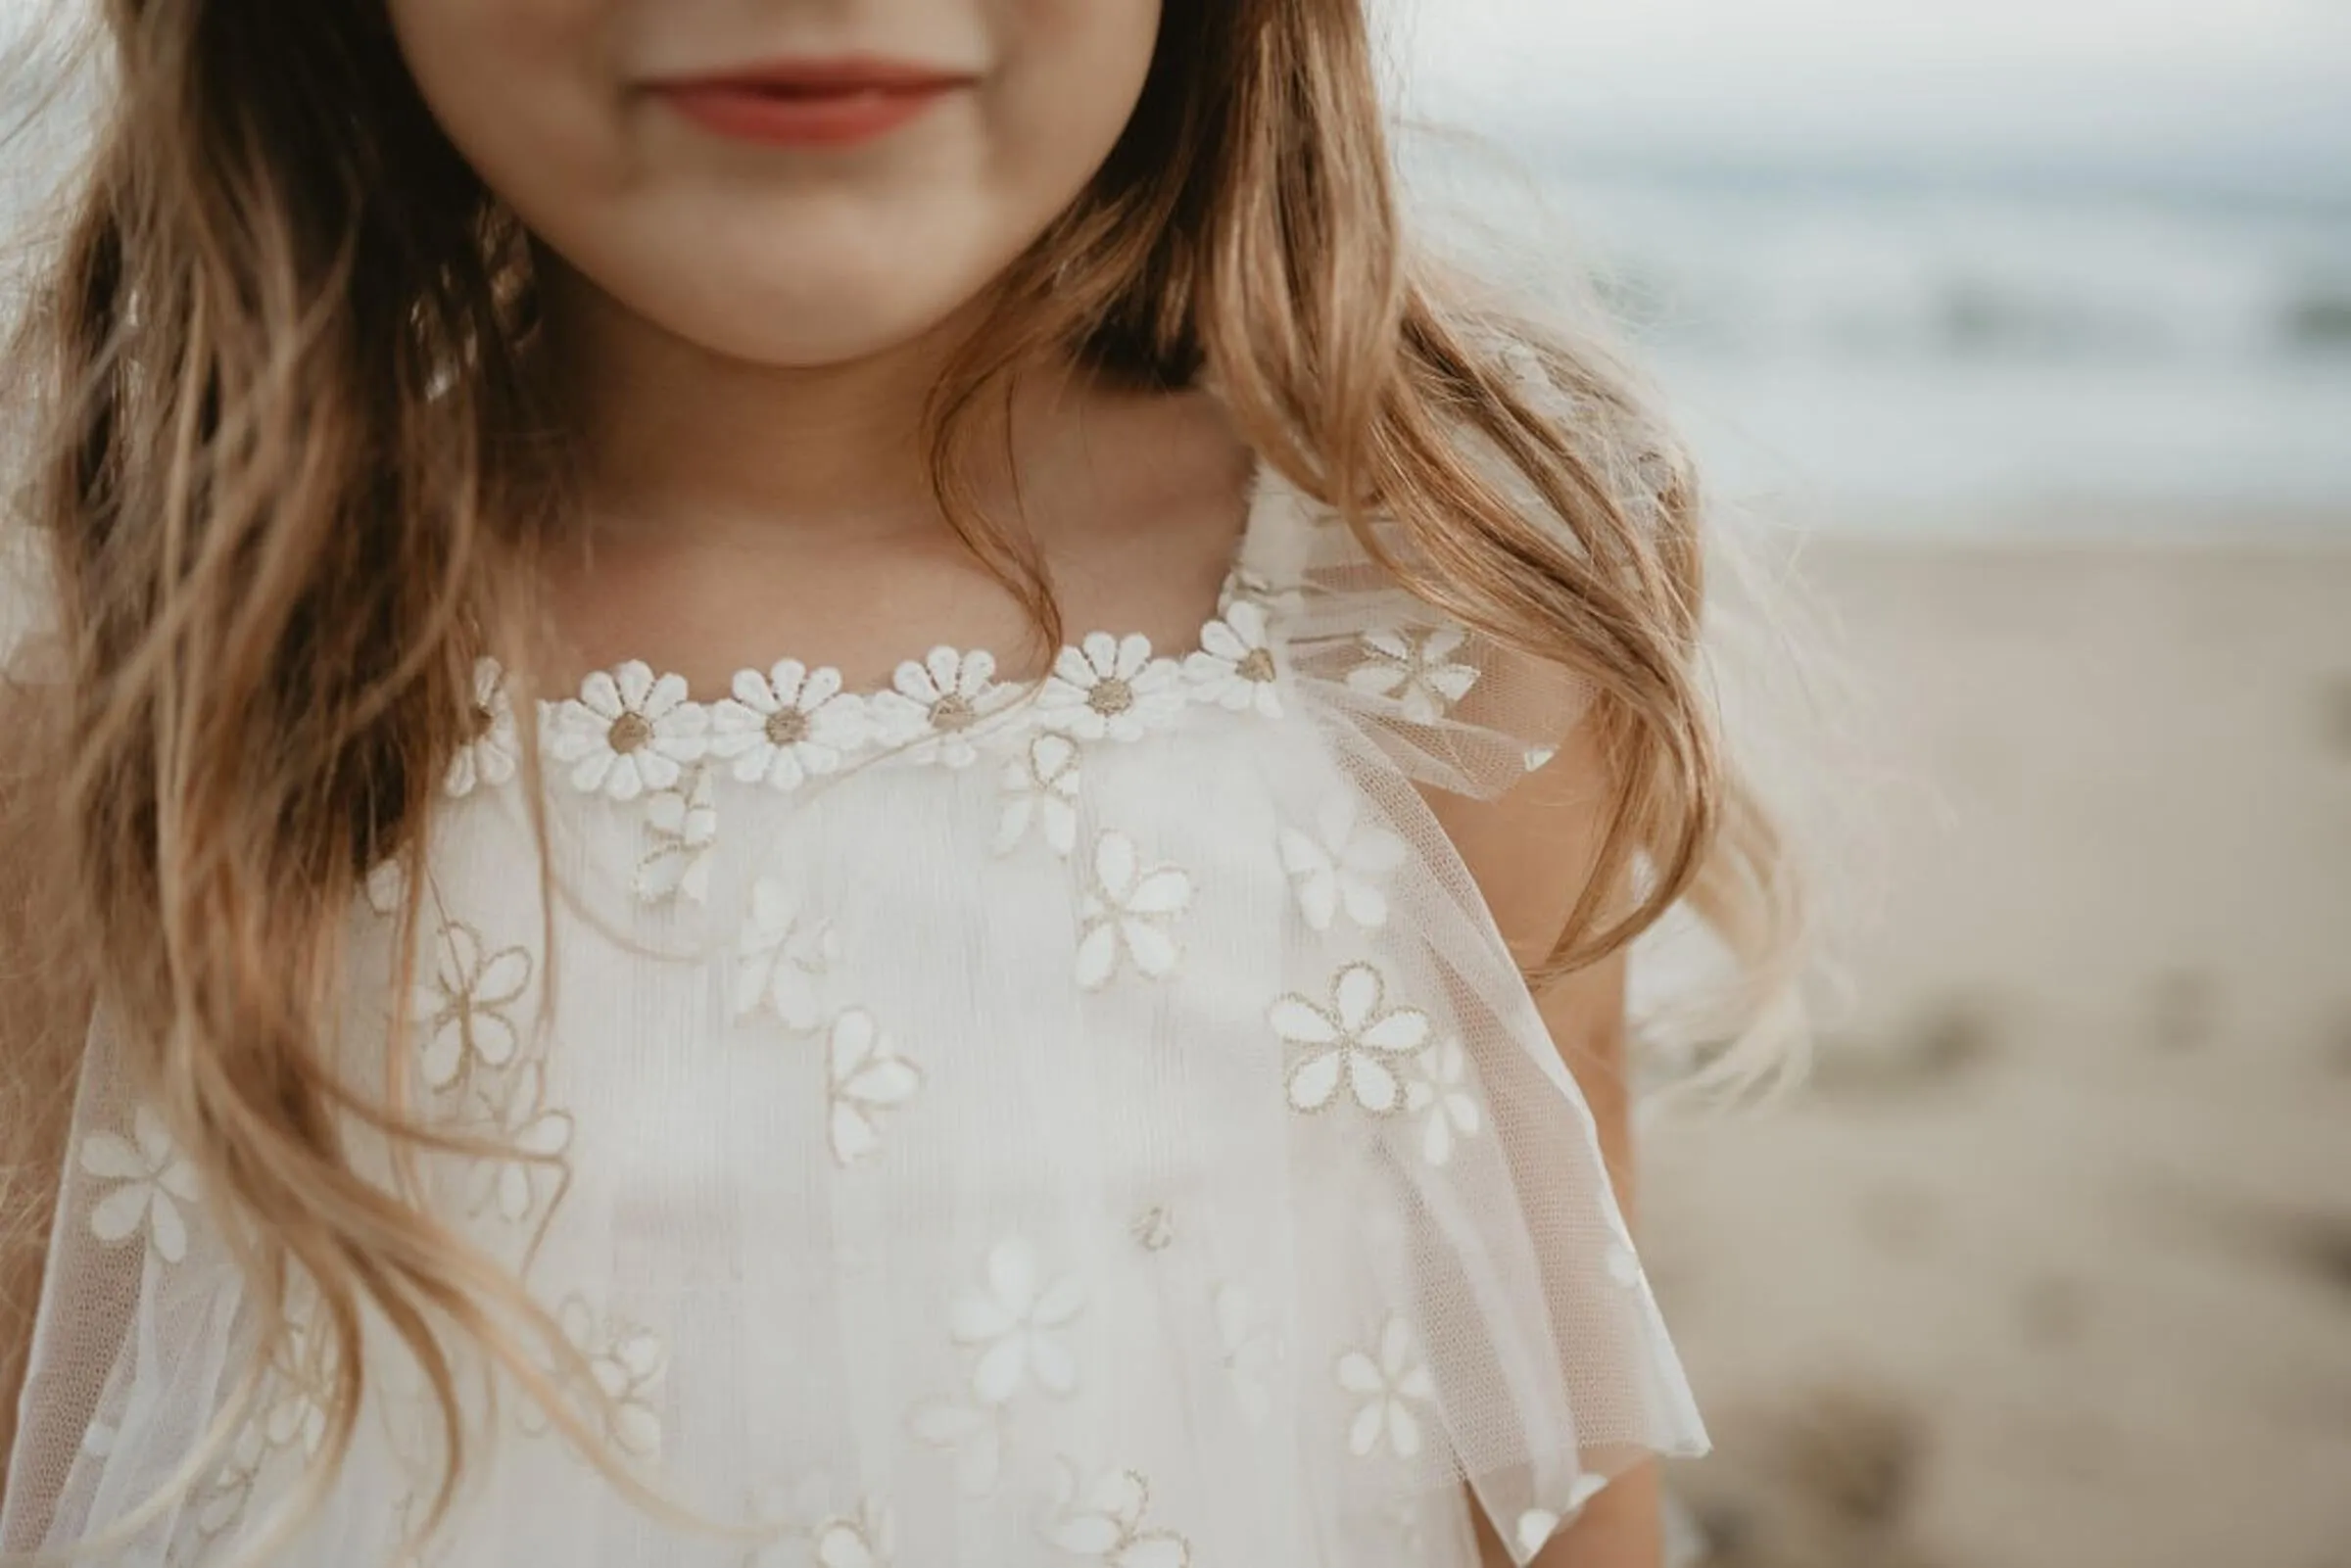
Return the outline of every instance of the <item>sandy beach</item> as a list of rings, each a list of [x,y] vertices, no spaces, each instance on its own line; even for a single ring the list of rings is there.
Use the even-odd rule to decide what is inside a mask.
[[[1650,1133],[1646,1219],[1655,1273],[1716,1429],[1718,1453],[1676,1477],[1728,1568],[2351,1568],[2351,546],[1936,544],[1845,540],[1817,545],[1806,562],[1876,698],[1897,783],[1881,800],[1891,860],[1886,910],[1856,951],[1854,1014],[1827,1043],[1812,1083],[1791,1106],[1745,1120],[1671,1118]]]

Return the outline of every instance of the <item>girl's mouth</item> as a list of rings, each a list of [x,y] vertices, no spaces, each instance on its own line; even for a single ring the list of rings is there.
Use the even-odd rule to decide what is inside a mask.
[[[841,148],[875,140],[914,120],[947,97],[975,85],[972,76],[900,62],[855,58],[836,61],[782,61],[732,72],[658,82],[652,90],[677,113],[707,131],[726,138],[782,147]]]

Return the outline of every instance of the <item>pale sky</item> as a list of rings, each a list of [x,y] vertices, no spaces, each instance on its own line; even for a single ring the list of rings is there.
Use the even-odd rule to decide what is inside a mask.
[[[1523,142],[1760,156],[1988,154],[2172,166],[2295,164],[2351,192],[2351,0],[1369,0],[1385,16],[1413,105],[1430,116]],[[62,0],[0,0],[1,36]]]
[[[1565,132],[1584,145],[1614,141],[1750,153],[1911,150],[2161,158],[2295,157],[2342,168],[2351,189],[2351,0],[1378,0],[1390,10],[1397,56],[1415,79],[1416,103],[1435,116],[1496,129]]]

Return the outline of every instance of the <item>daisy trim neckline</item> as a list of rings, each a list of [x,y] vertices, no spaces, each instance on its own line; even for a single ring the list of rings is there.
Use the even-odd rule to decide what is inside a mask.
[[[1272,635],[1271,591],[1235,571],[1188,653],[1158,655],[1147,637],[1096,632],[1061,648],[1043,677],[999,682],[993,652],[943,645],[899,664],[888,688],[850,691],[837,669],[789,658],[737,672],[724,698],[697,699],[685,679],[635,659],[586,675],[574,695],[538,699],[538,740],[551,770],[576,792],[625,801],[678,787],[695,773],[720,773],[785,793],[854,762],[902,754],[909,762],[965,769],[1007,731],[1038,731],[1089,742],[1129,742],[1172,727],[1194,705],[1279,718],[1284,659]],[[472,734],[446,775],[446,793],[457,797],[516,776],[521,736],[498,661],[485,656],[476,666]]]

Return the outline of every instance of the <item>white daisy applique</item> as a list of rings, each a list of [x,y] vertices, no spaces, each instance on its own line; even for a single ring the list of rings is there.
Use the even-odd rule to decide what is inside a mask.
[[[180,1205],[198,1202],[200,1187],[195,1166],[178,1152],[162,1116],[144,1104],[134,1111],[130,1139],[114,1132],[95,1132],[83,1138],[77,1162],[86,1174],[113,1185],[90,1211],[89,1225],[97,1239],[111,1246],[144,1234],[157,1258],[169,1264],[185,1259],[188,1235]]]
[[[1006,764],[1002,779],[1004,802],[993,847],[998,855],[1011,854],[1033,833],[1042,837],[1055,853],[1065,858],[1074,853],[1078,832],[1078,801],[1082,780],[1080,750],[1074,740],[1066,735],[1047,731],[1032,736],[1027,746]]]
[[[840,672],[828,666],[810,670],[797,661],[785,660],[765,674],[746,670],[735,676],[731,694],[711,709],[710,753],[730,763],[736,779],[788,792],[797,789],[808,778],[835,773],[864,739],[866,725],[862,701],[843,691]]]
[[[1404,1060],[1425,1048],[1432,1028],[1428,1017],[1415,1008],[1387,1006],[1385,976],[1372,965],[1359,962],[1342,967],[1332,979],[1329,1005],[1322,1007],[1294,994],[1281,999],[1270,1010],[1270,1021],[1278,1037],[1297,1054],[1285,1082],[1291,1108],[1303,1113],[1319,1111],[1335,1102],[1343,1086],[1360,1109],[1375,1115],[1391,1114],[1405,1105],[1405,1088],[1398,1070]]]
[[[820,1473],[806,1478],[794,1489],[771,1485],[754,1490],[751,1511],[768,1544],[753,1550],[744,1561],[744,1568],[890,1568],[895,1548],[895,1523],[890,1509],[879,1498],[869,1497],[845,1511],[833,1509],[824,1501],[833,1494],[830,1479]]]
[[[1085,1290],[1074,1275],[1045,1280],[1034,1247],[1017,1236],[997,1243],[986,1257],[984,1285],[958,1298],[950,1310],[950,1333],[955,1345],[979,1352],[970,1375],[970,1392],[982,1405],[1003,1405],[1032,1383],[1047,1394],[1065,1398],[1077,1389],[1079,1365],[1066,1338],[1086,1304]]]
[[[1365,660],[1347,674],[1346,685],[1360,692],[1398,701],[1405,719],[1415,724],[1435,724],[1470,690],[1480,677],[1477,667],[1454,660],[1467,640],[1459,628],[1446,627],[1421,633],[1393,629],[1363,634]]]
[[[734,1008],[738,1018],[765,1008],[793,1032],[809,1032],[821,1025],[824,1010],[819,983],[839,955],[839,942],[831,924],[808,912],[786,882],[773,876],[760,878],[754,884],[737,957]]]
[[[810,1538],[810,1561],[814,1568],[891,1568],[894,1545],[894,1523],[888,1511],[871,1499],[853,1515],[838,1515],[818,1522]]]
[[[674,784],[651,793],[645,807],[645,848],[633,879],[634,891],[643,902],[656,904],[677,900],[698,905],[706,902],[718,830],[716,783],[708,765],[695,765]]]
[[[504,670],[497,660],[486,656],[475,661],[467,738],[452,759],[445,781],[447,793],[455,798],[469,795],[479,785],[499,786],[513,779],[518,766],[519,742],[513,712],[505,688]]]
[[[1458,1142],[1476,1135],[1482,1127],[1483,1116],[1478,1096],[1469,1078],[1467,1053],[1460,1040],[1447,1038],[1415,1055],[1405,1072],[1405,1111],[1422,1120],[1421,1150],[1425,1163],[1433,1168],[1449,1165]]]
[[[241,1519],[269,1453],[263,1421],[258,1414],[240,1428],[223,1458],[202,1492],[196,1514],[198,1533],[209,1541],[224,1535]]]
[[[1201,632],[1201,647],[1186,658],[1183,672],[1198,697],[1233,712],[1253,711],[1268,719],[1279,718],[1282,711],[1279,687],[1280,665],[1271,640],[1270,618],[1264,605],[1251,598],[1233,598],[1224,607],[1221,619],[1208,623]]]
[[[1151,1523],[1151,1494],[1148,1478],[1133,1470],[1116,1470],[1089,1481],[1077,1466],[1066,1459],[1061,1462],[1055,1510],[1045,1532],[1052,1545],[1070,1556],[1108,1568],[1191,1568],[1191,1548],[1180,1534]]]
[[[956,769],[969,766],[980,755],[976,741],[984,722],[1006,708],[1019,695],[1012,688],[996,683],[994,655],[981,649],[963,653],[945,646],[934,649],[923,661],[900,664],[891,689],[868,698],[868,708],[881,739],[919,765],[939,764]]]
[[[1149,640],[1136,634],[1122,638],[1094,632],[1076,646],[1063,648],[1035,702],[1039,723],[1083,739],[1130,742],[1176,722],[1184,705],[1179,667],[1173,660],[1154,658]]]
[[[1133,841],[1122,832],[1105,832],[1096,839],[1089,885],[1081,905],[1082,929],[1077,959],[1077,978],[1082,989],[1095,990],[1109,984],[1125,961],[1146,979],[1163,979],[1176,971],[1182,953],[1172,928],[1189,908],[1193,890],[1190,875],[1175,865],[1145,866]]]
[[[565,1298],[556,1311],[556,1322],[571,1347],[586,1362],[588,1385],[575,1389],[585,1415],[600,1429],[609,1443],[629,1457],[646,1461],[658,1460],[663,1445],[663,1425],[657,1402],[668,1371],[668,1349],[658,1333],[635,1324],[601,1318],[583,1297],[575,1294]],[[551,1424],[545,1411],[527,1403],[516,1417],[526,1433],[545,1433]]]
[[[1318,810],[1313,832],[1284,827],[1278,838],[1278,851],[1304,918],[1315,930],[1329,931],[1341,914],[1367,930],[1385,926],[1389,915],[1386,884],[1410,852],[1403,838],[1367,820],[1360,796],[1350,789],[1333,795]]]
[[[854,1008],[834,1020],[828,1042],[829,1145],[837,1164],[847,1166],[873,1153],[880,1145],[881,1117],[911,1101],[924,1082],[918,1067],[896,1053],[871,1014]]]
[[[1419,1356],[1409,1325],[1401,1314],[1388,1315],[1372,1348],[1347,1350],[1336,1362],[1335,1375],[1339,1388],[1361,1401],[1347,1434],[1347,1448],[1356,1456],[1368,1458],[1386,1449],[1402,1460],[1418,1456],[1424,1444],[1418,1408],[1435,1399],[1434,1380]]]
[[[306,1291],[289,1308],[284,1339],[269,1368],[265,1400],[259,1413],[265,1445],[273,1449],[297,1447],[313,1458],[322,1448],[329,1418],[327,1401],[335,1385],[338,1356],[334,1340],[319,1327],[315,1296]]]
[[[199,1535],[210,1541],[226,1533],[242,1518],[263,1471],[274,1454],[297,1448],[313,1460],[323,1446],[328,1424],[327,1397],[335,1382],[336,1354],[333,1341],[317,1331],[315,1295],[306,1290],[288,1302],[284,1337],[263,1372],[254,1405],[199,1495],[195,1517]]]
[[[432,974],[414,985],[411,1007],[423,1033],[418,1065],[426,1086],[437,1090],[452,1087],[477,1066],[500,1069],[514,1060],[518,1046],[518,1027],[508,1012],[524,995],[532,980],[533,963],[529,951],[518,946],[490,950],[478,929],[460,922],[449,922],[440,929]]]
[[[571,767],[570,780],[575,788],[624,802],[676,784],[687,766],[702,757],[707,745],[708,710],[689,700],[685,680],[673,674],[658,677],[642,661],[630,661],[609,672],[598,671],[585,679],[579,695],[559,703],[551,719],[550,755]]]
[[[570,1147],[575,1124],[568,1112],[548,1107],[545,1101],[545,1069],[534,1060],[521,1067],[501,1095],[481,1094],[474,1109],[499,1148],[496,1153],[476,1158],[468,1173],[468,1210],[476,1216],[491,1212],[509,1224],[520,1224],[551,1204],[567,1176],[562,1161]]]

